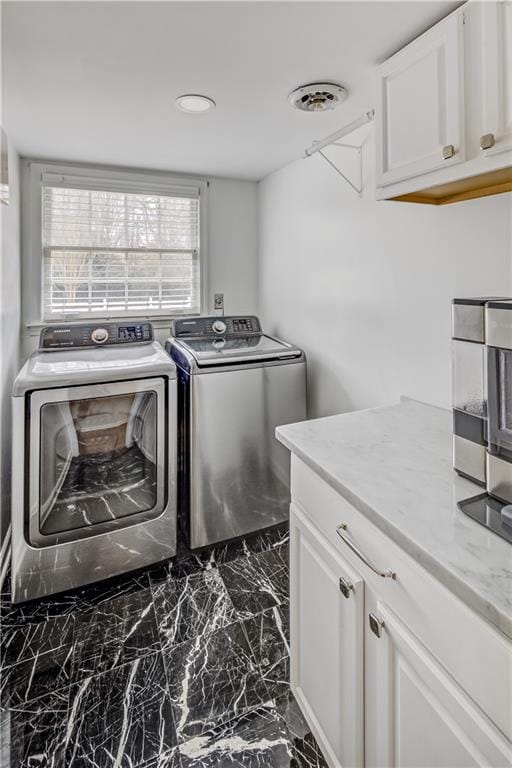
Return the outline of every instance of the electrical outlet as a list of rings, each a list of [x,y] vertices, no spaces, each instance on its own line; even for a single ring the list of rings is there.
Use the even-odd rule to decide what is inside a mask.
[[[215,311],[219,311],[223,313],[224,311],[224,294],[222,293],[215,293],[214,296],[214,307]]]

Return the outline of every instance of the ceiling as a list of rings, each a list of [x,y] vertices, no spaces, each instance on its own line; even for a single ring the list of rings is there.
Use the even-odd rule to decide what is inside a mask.
[[[159,169],[257,180],[301,155],[307,145],[347,123],[374,106],[373,67],[452,10],[459,2],[358,2],[2,2],[3,123],[11,141],[22,156]],[[351,95],[336,111],[318,114],[293,111],[286,95],[298,85],[316,80],[333,80],[345,84]],[[173,100],[183,92],[205,93],[217,101],[217,109],[201,115],[185,115],[176,110]]]

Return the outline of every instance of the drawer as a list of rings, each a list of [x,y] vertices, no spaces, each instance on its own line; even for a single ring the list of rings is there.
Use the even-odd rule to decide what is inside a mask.
[[[292,455],[292,499],[327,539],[357,571],[379,596],[401,619],[435,658],[481,708],[490,719],[508,738],[512,740],[512,642],[478,615],[384,534],[360,512],[308,467],[296,457]],[[374,566],[383,571],[391,570],[396,573],[396,580],[379,577],[338,537],[337,530],[341,523],[347,526],[343,532]]]

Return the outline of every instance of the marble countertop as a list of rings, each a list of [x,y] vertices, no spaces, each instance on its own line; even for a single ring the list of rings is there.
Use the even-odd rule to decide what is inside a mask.
[[[512,545],[469,518],[457,509],[457,501],[481,493],[478,486],[456,475],[452,468],[451,412],[405,399],[398,405],[354,412],[278,427],[275,434],[280,441],[435,577],[473,609],[512,639]]]

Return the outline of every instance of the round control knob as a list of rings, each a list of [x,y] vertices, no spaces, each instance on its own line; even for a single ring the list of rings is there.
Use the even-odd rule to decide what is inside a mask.
[[[226,333],[225,332],[227,328],[226,323],[221,320],[215,320],[212,326],[213,331],[220,334]]]
[[[102,344],[106,342],[109,336],[107,329],[100,327],[93,329],[91,334],[91,338],[94,343],[98,344]]]

